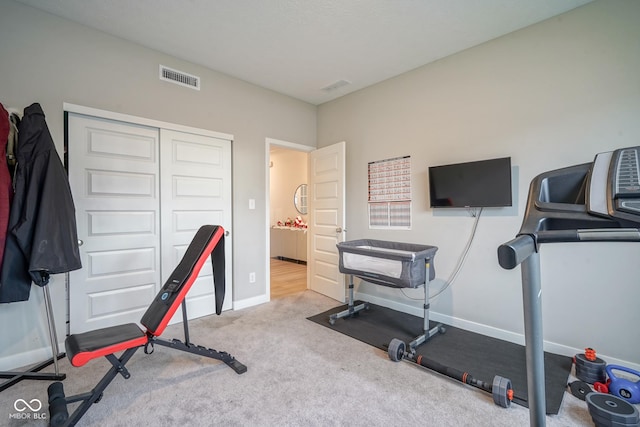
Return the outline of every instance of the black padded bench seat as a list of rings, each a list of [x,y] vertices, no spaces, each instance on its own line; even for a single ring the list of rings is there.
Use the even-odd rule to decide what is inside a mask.
[[[90,360],[125,350],[134,347],[144,346],[150,340],[145,332],[135,323],[129,323],[78,334],[70,335],[65,342],[66,353],[68,358],[73,366],[78,367],[85,365]]]

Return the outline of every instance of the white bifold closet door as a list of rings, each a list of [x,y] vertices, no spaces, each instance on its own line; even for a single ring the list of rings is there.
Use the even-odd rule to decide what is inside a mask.
[[[69,315],[70,333],[76,333],[129,322],[138,322],[168,276],[174,269],[200,225],[205,224],[221,225],[228,231],[231,226],[231,141],[212,137],[173,131],[108,119],[69,113],[67,127],[69,178],[75,205],[83,268],[69,274]],[[187,297],[187,309],[190,319],[215,313],[214,292],[211,266],[208,262]],[[226,238],[227,288],[224,309],[231,309],[231,238]]]

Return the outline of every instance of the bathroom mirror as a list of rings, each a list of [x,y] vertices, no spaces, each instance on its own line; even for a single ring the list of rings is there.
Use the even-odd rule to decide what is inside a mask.
[[[294,193],[294,205],[297,211],[301,214],[306,215],[307,213],[307,184],[302,184],[297,187]]]

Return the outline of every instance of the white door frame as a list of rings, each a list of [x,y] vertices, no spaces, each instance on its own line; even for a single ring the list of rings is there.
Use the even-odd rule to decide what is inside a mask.
[[[317,147],[313,147],[272,138],[265,138],[265,212],[265,230],[266,235],[265,242],[266,242],[265,249],[265,269],[266,275],[265,286],[265,291],[266,301],[270,301],[270,232],[271,228],[270,207],[270,151],[272,146],[277,146],[292,150],[304,152],[308,153],[317,149]]]

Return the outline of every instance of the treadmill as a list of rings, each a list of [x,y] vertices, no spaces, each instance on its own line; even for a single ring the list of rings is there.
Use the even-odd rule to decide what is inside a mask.
[[[613,241],[640,242],[640,145],[597,154],[593,162],[545,172],[534,178],[530,185],[526,209],[522,225],[515,239],[501,245],[497,251],[499,264],[505,269],[512,269],[521,264],[528,392],[528,402],[531,426],[544,426],[546,422],[545,393],[545,378],[543,344],[539,249],[541,244],[567,242],[596,242]]]

